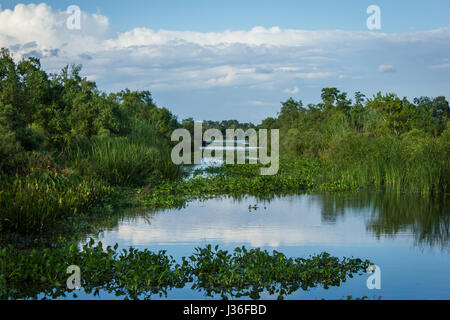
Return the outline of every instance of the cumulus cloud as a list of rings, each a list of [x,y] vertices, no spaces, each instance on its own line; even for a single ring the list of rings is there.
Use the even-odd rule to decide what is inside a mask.
[[[109,23],[108,18],[97,14],[89,14],[82,12],[81,17],[82,29],[78,30],[68,30],[66,23],[69,13],[57,10],[53,10],[49,5],[42,3],[37,5],[33,4],[26,5],[22,4],[17,4],[13,11],[8,9],[0,11],[0,45],[14,48],[15,53],[19,56],[26,54],[32,49],[40,52],[43,57],[50,55],[54,55],[56,49],[57,51],[64,50],[65,54],[71,54],[85,50],[99,50],[103,47],[100,41],[105,36],[109,28]]]
[[[330,86],[346,83],[356,83],[360,80],[374,79],[378,73],[394,72],[408,60],[418,73],[422,63],[429,73],[448,67],[448,53],[450,49],[450,28],[441,28],[433,30],[401,33],[384,33],[364,31],[283,29],[278,27],[265,28],[257,26],[248,30],[226,30],[222,32],[201,32],[138,28],[118,33],[114,32],[107,16],[81,12],[81,30],[69,30],[66,25],[69,15],[66,11],[57,10],[46,4],[17,4],[13,10],[0,10],[0,47],[9,47],[17,59],[31,55],[39,57],[47,70],[55,72],[68,63],[81,63],[91,79],[95,79],[103,90],[116,90],[125,88],[157,90],[161,91],[225,88],[276,90],[290,94],[305,93],[304,88]],[[417,48],[428,48],[425,53]],[[256,96],[245,99],[258,100]],[[387,59],[392,65],[384,64]]]
[[[396,66],[390,65],[381,65],[378,67],[378,71],[382,73],[393,73],[397,71],[398,70],[394,67]]]
[[[288,88],[284,90],[284,93],[295,95],[299,92],[299,88],[297,87],[293,87],[295,88],[290,89],[292,88]]]
[[[117,38],[108,41],[109,45],[115,47],[149,46],[153,45],[176,44],[190,43],[202,46],[221,46],[233,44],[243,44],[253,46],[284,46],[307,47],[313,46],[319,44],[340,44],[341,47],[352,46],[354,42],[384,40],[392,42],[419,42],[424,40],[428,37],[444,39],[448,39],[449,28],[443,28],[430,31],[413,32],[398,34],[376,33],[372,32],[360,31],[328,30],[313,30],[281,29],[277,27],[266,28],[258,26],[248,31],[239,30],[235,31],[227,30],[219,33],[215,32],[195,32],[189,31],[155,30],[144,28],[136,28],[130,31],[119,34]]]

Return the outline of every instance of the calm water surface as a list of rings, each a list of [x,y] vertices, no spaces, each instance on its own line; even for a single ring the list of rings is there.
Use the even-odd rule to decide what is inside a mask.
[[[221,197],[208,200],[190,202],[184,209],[127,212],[112,227],[99,234],[96,240],[111,246],[118,242],[120,248],[134,247],[140,249],[146,248],[153,251],[165,250],[176,259],[191,255],[196,247],[219,244],[222,249],[233,250],[237,246],[257,247],[271,251],[276,250],[292,257],[304,257],[326,251],[338,257],[357,257],[371,261],[381,268],[381,290],[369,290],[366,284],[369,274],[353,277],[339,287],[332,287],[327,290],[320,287],[305,291],[300,290],[284,298],[289,299],[342,299],[348,296],[359,297],[366,296],[370,299],[450,299],[450,200],[446,199],[434,199],[405,194],[378,191],[353,194],[311,194],[276,196],[264,200],[249,196],[240,198]],[[168,291],[168,299],[206,299],[204,292],[193,290],[189,284],[185,288]],[[204,157],[201,165],[195,167],[202,168],[222,164],[220,160]],[[115,299],[114,295],[103,292],[97,298],[81,293],[79,297],[89,299]],[[233,150],[242,148],[248,152],[251,147],[244,141],[238,141]],[[201,149],[228,149],[221,143],[211,144]],[[262,298],[273,299],[277,297],[261,294]]]
[[[448,200],[431,200],[409,195],[386,192],[365,192],[351,195],[332,195],[312,194],[277,196],[269,200],[263,200],[252,197],[235,198],[222,197],[204,201],[195,201],[188,204],[186,208],[151,212],[130,213],[121,218],[116,226],[101,233],[96,239],[108,245],[118,244],[123,248],[131,246],[141,249],[147,248],[154,251],[165,250],[176,259],[191,255],[195,247],[218,243],[222,249],[233,250],[236,246],[258,247],[270,250],[279,250],[288,256],[301,257],[326,251],[338,257],[357,257],[370,260],[381,268],[381,290],[369,290],[365,284],[369,275],[356,276],[339,286],[327,289],[317,288],[305,292],[300,290],[285,299],[341,299],[351,295],[355,297],[367,296],[371,299],[450,299],[450,217]],[[186,288],[171,290],[166,298],[177,299],[199,299],[206,298],[202,292],[191,290],[189,284]],[[116,298],[102,293],[99,298]],[[267,295],[262,298],[276,298]]]

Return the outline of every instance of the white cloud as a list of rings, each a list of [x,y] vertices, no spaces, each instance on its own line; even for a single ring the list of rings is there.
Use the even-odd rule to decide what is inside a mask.
[[[9,47],[17,59],[31,55],[39,56],[46,70],[56,71],[68,63],[82,63],[90,79],[96,79],[101,89],[116,90],[125,88],[157,90],[161,91],[221,88],[232,88],[270,90],[295,94],[307,88],[319,88],[324,86],[348,83],[354,79],[372,79],[377,72],[394,72],[397,65],[404,65],[405,61],[410,61],[415,70],[419,68],[417,61],[437,61],[424,67],[431,72],[436,69],[449,67],[448,61],[442,61],[442,57],[447,57],[450,49],[450,28],[442,28],[433,30],[391,34],[363,31],[323,30],[307,30],[255,27],[249,30],[226,30],[222,32],[200,32],[139,28],[115,34],[106,16],[82,12],[81,30],[69,30],[66,26],[67,13],[45,4],[33,5],[18,4],[14,9],[0,11],[0,47]],[[389,60],[392,65],[385,65],[383,61]],[[434,59],[425,60],[425,55]],[[256,101],[257,97],[246,97]],[[426,47],[427,51],[416,49]]]
[[[299,88],[297,87],[293,87],[295,88],[290,89],[292,88],[288,88],[284,90],[284,93],[295,95],[299,92]]]
[[[331,72],[307,72],[303,73],[299,73],[295,74],[295,78],[306,79],[318,79],[327,78],[333,75],[333,73]]]
[[[396,66],[390,65],[381,65],[378,67],[378,71],[382,73],[393,73],[397,71],[398,70],[394,67]]]
[[[82,30],[69,30],[66,26],[66,20],[70,15],[64,11],[54,10],[47,4],[42,3],[38,5],[32,4],[27,5],[21,4],[17,4],[13,11],[8,9],[0,11],[0,46],[13,47],[15,52],[18,57],[25,55],[33,49],[35,52],[39,52],[45,57],[49,55],[45,52],[63,51],[68,55],[86,51],[97,51],[102,49],[102,45],[100,41],[106,36],[109,26],[108,18],[97,14],[89,14],[82,12],[81,16]]]
[[[450,63],[444,63],[446,64],[434,65],[431,67],[434,69],[443,69],[450,68]]]
[[[272,106],[277,103],[257,100],[251,100],[253,101],[249,101],[243,104],[248,104],[256,106]]]
[[[431,66],[432,69],[443,69],[450,68],[450,60],[449,58],[446,58],[442,59],[442,61],[443,63],[438,64],[434,65]]]
[[[109,40],[108,43],[111,47],[123,48],[124,47],[190,43],[202,46],[224,46],[232,44],[243,44],[251,46],[284,46],[305,47],[328,43],[335,44],[339,44],[343,47],[348,46],[352,46],[355,42],[384,40],[392,42],[420,42],[425,40],[429,37],[437,39],[449,39],[449,28],[444,28],[428,31],[413,32],[398,34],[377,33],[364,31],[322,30],[281,29],[277,27],[266,28],[258,26],[248,31],[241,30],[233,31],[227,30],[223,32],[197,32],[189,31],[155,30],[144,28],[136,28],[130,31],[119,34],[117,38]]]
[[[126,245],[137,246],[143,245],[148,246],[170,244],[195,244],[218,242],[229,244],[242,243],[257,247],[264,246],[278,246],[327,245],[339,243],[354,243],[356,238],[360,244],[372,242],[373,235],[367,233],[364,220],[360,215],[370,213],[365,209],[359,210],[357,216],[348,211],[346,218],[348,228],[342,225],[339,216],[335,224],[341,224],[339,229],[323,220],[321,200],[302,195],[292,197],[288,199],[275,199],[266,204],[268,212],[275,209],[278,214],[267,214],[264,208],[252,214],[248,214],[248,203],[255,199],[250,198],[245,201],[239,201],[229,198],[222,198],[198,202],[189,203],[188,214],[180,214],[178,210],[167,210],[163,212],[157,212],[141,217],[126,219],[114,230],[106,231],[101,235],[101,241],[106,244],[118,242]],[[354,232],[347,232],[350,226]]]

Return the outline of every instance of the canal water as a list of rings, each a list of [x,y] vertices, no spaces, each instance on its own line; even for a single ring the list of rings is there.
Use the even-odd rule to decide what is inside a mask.
[[[241,198],[223,197],[202,201],[193,201],[185,208],[133,214],[123,217],[117,226],[101,233],[96,239],[109,246],[118,243],[123,249],[130,246],[140,249],[165,250],[175,258],[192,255],[195,247],[219,244],[222,249],[232,250],[242,245],[280,251],[290,257],[304,257],[325,251],[337,257],[357,257],[370,260],[378,266],[381,272],[381,289],[368,289],[366,281],[371,274],[364,274],[348,280],[339,287],[333,287],[328,289],[316,288],[306,291],[299,290],[285,299],[342,299],[348,296],[357,297],[366,296],[370,299],[450,299],[450,218],[448,202],[441,200],[434,201],[413,196],[378,191],[346,195],[307,194],[275,197],[270,200],[261,200],[250,196]],[[170,291],[167,298],[178,299],[197,299],[206,298],[202,292],[192,290],[188,287]],[[100,298],[113,298],[106,294]],[[277,298],[267,295],[262,298]]]
[[[338,287],[331,287],[326,290],[320,286],[307,291],[299,290],[284,299],[344,299],[349,296],[356,298],[367,297],[371,299],[450,299],[450,207],[448,198],[435,199],[386,191],[365,191],[351,194],[307,194],[276,196],[264,200],[249,196],[238,198],[225,196],[202,201],[191,201],[185,208],[153,211],[128,212],[121,217],[115,226],[105,230],[96,236],[96,240],[111,246],[118,243],[120,248],[134,247],[138,249],[165,250],[176,259],[191,255],[196,247],[219,244],[222,249],[232,250],[236,247],[258,248],[280,251],[290,257],[305,257],[325,251],[337,257],[355,257],[372,261],[380,270],[380,289],[368,289],[367,281],[371,274],[365,274],[349,279]],[[188,284],[185,288],[172,290],[161,298],[178,299],[207,299],[204,292],[192,289]],[[80,293],[79,298],[108,299],[122,298],[103,292],[95,297]],[[205,158],[197,168],[221,164],[217,159]],[[277,298],[266,293],[260,297],[269,299]],[[203,148],[221,148],[212,144]],[[248,150],[249,146],[244,144],[243,149]]]

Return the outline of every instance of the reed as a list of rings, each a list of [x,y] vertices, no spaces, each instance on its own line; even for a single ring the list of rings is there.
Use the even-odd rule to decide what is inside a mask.
[[[341,180],[351,185],[364,186],[387,186],[398,191],[405,191],[426,194],[448,192],[449,186],[450,173],[448,160],[450,155],[449,139],[447,134],[437,138],[425,136],[417,132],[411,132],[401,138],[387,136],[375,137],[360,135],[348,135],[331,143],[330,151],[326,157],[332,169],[326,174],[326,180]]]
[[[0,195],[0,231],[4,232],[8,231],[17,232],[24,234],[36,234],[48,230],[55,225],[58,221],[91,211],[97,205],[106,197],[112,194],[112,189],[104,185],[101,181],[85,178],[78,180],[70,179],[56,172],[47,172],[36,174],[33,171],[30,175],[23,177],[18,176],[14,177],[8,177],[4,176],[0,177],[0,184],[1,188]]]
[[[174,179],[180,175],[180,169],[172,163],[170,155],[171,150],[169,144],[167,143],[158,136],[156,128],[152,124],[142,121],[135,121],[130,134],[124,137],[96,137],[91,139],[89,148],[85,151],[81,150],[76,158],[76,166],[85,173],[93,173],[112,185],[121,186],[138,186],[148,184],[155,184],[162,180],[169,180]]]

